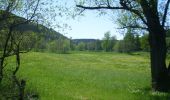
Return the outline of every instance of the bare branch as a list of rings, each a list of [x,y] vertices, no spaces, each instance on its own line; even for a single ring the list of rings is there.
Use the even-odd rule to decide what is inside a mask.
[[[121,3],[121,2],[119,3],[123,6],[117,7],[112,7],[108,5],[109,6],[100,6],[92,7],[80,5],[75,5],[78,7],[85,9],[93,10],[100,9],[108,9],[113,10],[117,9],[130,11],[131,12],[135,14],[142,20],[145,25],[147,25],[147,23],[143,16],[141,15],[140,11],[139,11],[135,9],[129,8],[125,3]]]
[[[137,26],[134,25],[130,25],[128,26],[124,26],[120,28],[117,29],[119,29],[132,28],[136,29],[140,29],[147,30],[148,28],[140,26],[135,25]]]
[[[116,7],[106,6],[102,6],[90,7],[79,5],[75,5],[78,7],[85,9],[93,10],[100,9],[126,9],[123,7]]]
[[[170,2],[170,0],[168,0],[165,6],[164,15],[163,14],[162,26],[164,27],[165,26],[166,18],[167,15]]]
[[[110,3],[109,0],[107,0],[107,4],[109,8],[110,7]]]
[[[33,13],[29,19],[28,19],[24,22],[18,23],[15,25],[13,25],[13,27],[17,27],[16,26],[29,23],[31,20],[32,22],[32,20],[35,16],[37,10],[40,0],[38,0],[33,12]]]

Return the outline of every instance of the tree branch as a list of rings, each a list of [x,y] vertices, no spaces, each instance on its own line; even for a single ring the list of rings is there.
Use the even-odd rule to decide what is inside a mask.
[[[35,16],[37,10],[40,0],[38,0],[36,5],[33,11],[33,13],[29,19],[26,19],[26,21],[19,23],[16,24],[12,27],[17,27],[19,25],[26,24],[30,22],[31,20],[32,22],[32,20]]]
[[[122,7],[126,10],[131,12],[135,14],[142,20],[145,25],[147,25],[147,22],[141,14],[141,12],[137,10],[132,8],[132,7],[127,6],[126,2],[125,2],[122,0],[120,2],[120,3]]]
[[[101,9],[126,9],[123,7],[117,7],[105,6],[101,6],[91,7],[79,5],[76,5],[76,7],[80,7],[80,8],[92,10]]]
[[[130,25],[128,26],[124,26],[120,28],[117,29],[119,29],[132,28],[136,29],[140,29],[147,30],[148,28],[140,26],[134,25]]]
[[[110,3],[109,0],[107,0],[107,4],[109,8],[110,7]]]
[[[163,14],[162,26],[164,27],[165,26],[166,18],[167,15],[170,2],[170,0],[168,0],[165,6],[164,15]]]
[[[111,9],[115,10],[114,9],[126,10],[131,12],[135,14],[142,20],[145,25],[147,25],[147,22],[146,21],[139,11],[128,7],[126,4],[120,2],[120,4],[123,6],[117,7],[112,7],[108,5],[109,6],[100,6],[92,7],[80,5],[75,5],[78,7],[85,9],[93,10],[100,9],[108,9],[113,10]]]

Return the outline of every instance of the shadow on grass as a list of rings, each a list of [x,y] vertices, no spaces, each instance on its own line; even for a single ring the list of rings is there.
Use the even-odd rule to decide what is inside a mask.
[[[19,88],[14,84],[12,80],[9,79],[11,78],[7,78],[5,77],[2,82],[1,84],[0,82],[0,100],[19,100],[19,95],[20,97],[19,92]],[[29,91],[25,91],[24,100],[40,100],[38,93],[39,92],[31,91],[27,90]]]
[[[148,87],[144,88],[142,88],[136,89],[130,92],[133,93],[135,96],[136,94],[138,99],[139,97],[139,100],[142,100],[140,99],[145,100],[170,100],[170,92],[168,93],[160,92],[152,91],[152,89]]]

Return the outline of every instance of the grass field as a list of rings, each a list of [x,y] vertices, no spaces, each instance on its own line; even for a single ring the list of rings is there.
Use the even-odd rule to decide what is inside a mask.
[[[27,86],[26,91],[31,91],[35,92],[39,94],[41,100],[169,100],[170,96],[167,94],[155,92],[152,92],[150,88],[150,75],[149,58],[146,53],[139,53],[139,55],[133,55],[113,53],[89,52],[83,52],[67,54],[42,53],[41,53],[30,52],[32,53],[23,54],[21,57],[22,59],[20,71],[18,76],[27,80]]]

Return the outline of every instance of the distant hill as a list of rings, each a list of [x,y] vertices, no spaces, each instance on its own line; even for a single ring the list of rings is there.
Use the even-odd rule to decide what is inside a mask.
[[[42,37],[46,39],[44,40],[54,40],[60,38],[58,37],[66,38],[68,37],[63,36],[61,33],[57,32],[56,31],[52,29],[47,27],[40,24],[35,23],[31,22],[30,23],[22,24],[18,26],[15,28],[17,31],[24,32],[31,31],[37,34],[39,36],[37,37]],[[15,19],[17,22],[21,23],[26,21],[26,19],[24,18],[11,13],[12,14],[8,14],[8,17],[9,15],[11,19]],[[1,16],[0,16],[0,20],[3,19],[3,16],[5,12],[2,10],[0,10],[0,15],[3,15]],[[2,25],[3,28],[3,24],[1,24],[0,25]]]
[[[72,39],[73,43],[77,45],[78,44],[82,42],[86,43],[93,42],[97,41],[97,39],[73,39],[73,41]]]
[[[43,37],[44,39],[48,41],[53,40],[59,39],[61,37],[67,39],[69,39],[61,34],[62,33],[57,32],[51,28],[48,28],[40,24],[36,25],[38,24],[32,23],[28,23],[30,24],[26,24],[20,25],[17,27],[19,31],[24,31],[22,32],[26,31],[24,32],[28,31],[32,31],[32,32],[36,33],[36,35],[40,36],[38,37]]]
[[[68,38],[61,34],[62,33],[57,32],[53,29],[40,24],[34,23],[36,22],[23,23],[26,22],[26,19],[22,17],[20,17],[14,14],[8,14],[8,19],[4,18],[7,20],[2,20],[3,19],[4,11],[0,10],[0,22],[1,20],[0,26],[3,30],[6,30],[6,26],[4,25],[10,26],[6,24],[13,24],[13,20],[15,19],[15,23],[22,23],[13,28],[13,32],[15,30],[17,32],[24,34],[25,38],[23,39],[24,41],[22,43],[22,50],[26,50],[31,48],[36,51],[45,51],[54,49],[57,50],[59,49],[57,47],[58,43],[62,44],[62,45],[66,45],[66,43],[64,44],[64,42],[68,41]],[[61,49],[61,45],[60,44],[60,46]],[[0,47],[1,49],[1,44]],[[59,40],[60,42],[58,42]],[[2,38],[3,40],[3,37]]]

